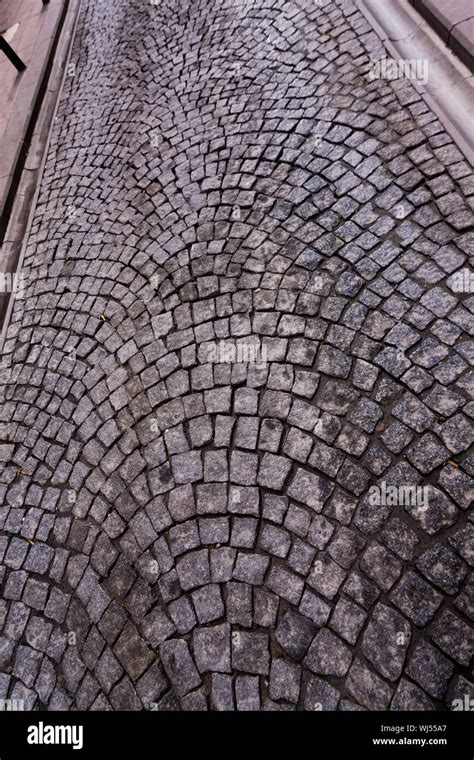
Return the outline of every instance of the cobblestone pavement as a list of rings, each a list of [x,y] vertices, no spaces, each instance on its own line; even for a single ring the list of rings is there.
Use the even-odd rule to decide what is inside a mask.
[[[469,166],[409,81],[369,79],[370,60],[383,56],[383,46],[351,0],[324,3],[274,0],[164,0],[156,6],[137,0],[84,1],[27,249],[25,297],[16,303],[3,360],[5,387],[0,567],[0,698],[24,699],[26,709],[451,710],[453,700],[473,696],[467,673],[471,650],[469,561],[474,553],[468,510],[473,493],[469,388],[473,299],[466,284],[473,185]]]

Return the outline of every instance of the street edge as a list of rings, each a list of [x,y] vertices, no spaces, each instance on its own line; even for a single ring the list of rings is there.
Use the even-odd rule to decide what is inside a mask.
[[[4,247],[14,246],[20,237],[22,241],[18,255],[12,254],[8,262],[14,266],[14,274],[21,271],[48,153],[53,127],[68,66],[71,56],[82,0],[70,0],[60,32],[60,37],[55,51],[52,65],[24,164],[19,181],[4,239]],[[0,338],[0,354],[3,351],[16,296],[12,293],[5,310]],[[25,202],[27,207],[25,214]]]
[[[416,89],[443,124],[455,143],[472,166],[474,166],[474,110],[472,105],[474,93],[474,77],[468,68],[445,44],[422,16],[405,0],[355,0],[356,5],[377,34],[390,55],[397,59],[420,57],[428,60],[430,73],[427,83],[423,85],[414,79],[412,81]]]

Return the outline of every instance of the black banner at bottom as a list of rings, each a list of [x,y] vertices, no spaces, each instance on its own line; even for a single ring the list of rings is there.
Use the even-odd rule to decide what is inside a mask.
[[[157,759],[163,753],[177,752],[183,758],[183,752],[221,755],[228,752],[278,752],[286,748],[296,751],[307,747],[313,756],[323,753],[362,752],[363,756],[382,757],[435,758],[472,759],[472,715],[468,712],[383,712],[256,713],[88,712],[13,712],[0,712],[0,760],[18,760],[25,757],[98,758],[107,752],[107,760],[114,758],[150,756]]]

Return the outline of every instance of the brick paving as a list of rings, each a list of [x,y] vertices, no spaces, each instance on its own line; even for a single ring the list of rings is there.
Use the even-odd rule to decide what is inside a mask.
[[[24,699],[26,710],[163,710],[443,710],[470,694],[472,526],[468,510],[473,494],[471,341],[473,298],[468,287],[454,286],[457,271],[468,282],[473,185],[470,167],[409,80],[369,80],[370,63],[385,51],[352,0],[324,3],[265,0],[145,4],[126,0],[85,1],[81,15],[26,252],[24,299],[17,299],[5,346],[0,541],[0,698]],[[371,498],[374,484],[383,492],[420,487],[421,504]]]

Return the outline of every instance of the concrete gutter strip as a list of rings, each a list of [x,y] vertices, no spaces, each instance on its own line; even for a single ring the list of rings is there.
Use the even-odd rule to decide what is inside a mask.
[[[2,248],[2,254],[0,262],[0,272],[21,272],[31,226],[38,197],[56,114],[59,104],[59,97],[63,84],[72,51],[72,44],[78,20],[81,0],[70,0],[61,31],[49,77],[40,110],[33,131],[27,155],[20,178]],[[16,296],[12,295],[5,311],[0,339],[0,352],[2,351]]]
[[[381,39],[391,57],[398,60],[424,59],[428,61],[428,80],[425,85],[413,78],[413,84],[443,124],[470,163],[474,166],[474,78],[470,71],[445,45],[425,20],[412,8],[407,0],[354,0]]]

